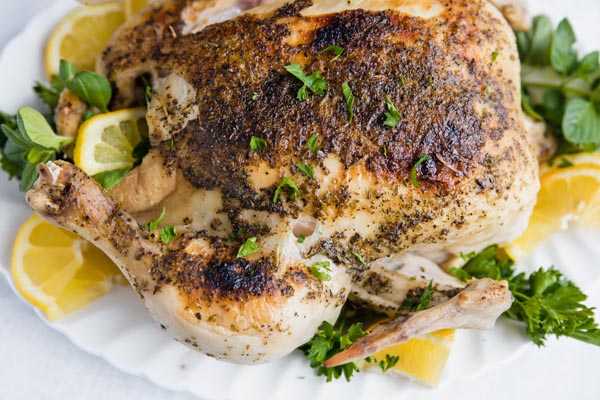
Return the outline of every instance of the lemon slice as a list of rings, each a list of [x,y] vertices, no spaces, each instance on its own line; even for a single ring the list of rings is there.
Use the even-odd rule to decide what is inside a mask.
[[[126,19],[130,17],[139,11],[145,6],[148,4],[148,0],[125,0],[124,3],[124,7]]]
[[[147,109],[141,106],[140,108],[126,109],[104,114],[97,115],[84,122],[79,129],[74,152],[74,162],[90,176],[109,171],[131,168],[136,161],[133,151],[143,138],[148,136],[148,129],[145,118]]]
[[[547,240],[554,233],[572,226],[591,227],[600,227],[600,157],[596,154],[584,153],[566,158],[573,165],[561,168],[556,166],[546,168],[540,177],[541,187],[533,213],[526,230],[519,238],[503,248],[511,258],[518,260],[526,256],[540,244]]]
[[[386,371],[385,374],[398,375],[413,380],[430,387],[437,386],[444,370],[454,341],[455,330],[442,330],[425,335],[413,338],[403,343],[392,346],[370,356],[378,361],[376,363],[363,361],[359,362],[359,368],[363,370],[382,373],[383,372],[378,363],[379,361],[386,360],[386,355],[394,357],[398,357],[398,362]],[[383,322],[388,321],[385,319],[368,328],[368,332],[376,326]]]
[[[108,4],[84,6],[78,7],[59,22],[52,32],[46,44],[45,53],[45,67],[48,78],[58,73],[60,60],[65,59],[71,62],[77,70],[94,70],[97,58],[107,44],[114,31],[124,22],[125,16],[122,3],[106,3]]]
[[[50,320],[55,320],[82,307],[108,292],[113,283],[124,279],[118,269],[108,257],[93,245],[76,235],[46,222],[37,215],[32,215],[19,230],[13,249],[11,268],[13,280],[19,293],[32,304],[46,313]]]

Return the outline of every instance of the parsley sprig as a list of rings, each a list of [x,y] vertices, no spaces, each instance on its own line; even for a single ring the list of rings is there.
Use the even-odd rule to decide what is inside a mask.
[[[304,73],[300,64],[294,63],[295,64],[288,65],[284,67],[287,71],[301,81],[303,85],[298,91],[297,98],[302,101],[308,99],[308,89],[316,95],[323,95],[328,89],[328,84],[320,72],[316,71],[309,75]]]
[[[491,246],[469,259],[462,269],[452,268],[451,273],[461,280],[466,281],[471,278],[490,278],[498,280],[507,280],[514,299],[513,305],[504,315],[512,319],[524,322],[528,333],[533,342],[539,346],[543,345],[548,336],[553,335],[557,337],[566,336],[600,346],[600,330],[594,319],[593,309],[586,306],[582,303],[587,297],[575,284],[564,277],[561,272],[553,268],[546,269],[540,268],[528,276],[524,273],[516,273],[513,267],[513,261],[509,259],[500,259],[497,255],[497,246]]]

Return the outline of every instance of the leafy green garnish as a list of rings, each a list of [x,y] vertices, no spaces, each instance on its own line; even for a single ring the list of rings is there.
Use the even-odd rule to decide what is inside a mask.
[[[100,183],[102,187],[106,190],[110,190],[120,182],[125,176],[129,171],[129,169],[118,169],[120,170],[115,170],[103,172],[92,176],[96,181]]]
[[[260,250],[260,246],[256,243],[257,238],[256,237],[252,237],[250,238],[249,238],[239,247],[238,252],[236,257],[238,258],[242,258],[255,253]]]
[[[61,148],[73,142],[74,138],[56,135],[43,115],[30,107],[21,107],[18,111],[15,121],[8,119],[0,127],[6,139],[2,153],[2,168],[9,173],[11,177],[16,177],[21,180],[20,189],[25,192],[30,189],[39,175],[36,164],[55,160]]]
[[[333,62],[337,60],[341,56],[344,51],[344,48],[335,45],[331,45],[318,52],[319,56],[320,55],[327,52],[332,52],[336,55],[328,61]]]
[[[268,148],[268,142],[265,140],[261,138],[256,136],[252,136],[250,140],[250,147],[252,151],[259,151],[264,148]]]
[[[525,112],[534,118],[547,122],[561,141],[558,153],[594,150],[600,146],[600,80],[599,51],[591,52],[580,59],[574,46],[576,38],[568,20],[563,19],[554,30],[548,17],[538,16],[533,19],[532,29],[528,32],[517,32],[517,39],[521,63],[521,71],[523,94],[522,106]]]
[[[167,225],[161,229],[160,234],[161,241],[165,244],[168,244],[174,240],[176,236],[176,227],[171,225]]]
[[[351,252],[362,265],[366,265],[366,262],[364,258],[358,253],[354,251]]]
[[[151,102],[153,91],[153,89],[148,77],[143,75],[140,77],[141,81],[144,86],[144,101],[145,105],[147,105]]]
[[[325,376],[327,382],[342,376],[349,382],[355,371],[359,373],[359,369],[356,363],[352,362],[338,366],[329,368],[322,366],[322,363],[329,358],[338,353],[359,339],[366,335],[362,328],[362,324],[358,323],[352,325],[345,331],[343,320],[340,326],[335,327],[328,322],[324,321],[319,327],[318,331],[312,339],[304,345],[300,347],[305,353],[310,362],[310,366],[316,370],[316,374],[320,376]]]
[[[147,222],[144,226],[145,230],[152,231],[157,229],[164,218],[166,214],[166,206],[163,206],[162,210],[158,218],[154,220]]]
[[[330,262],[328,261],[323,261],[321,262],[317,262],[313,263],[310,269],[311,274],[318,278],[321,281],[331,281],[331,276],[326,272],[331,272]]]
[[[319,137],[317,134],[313,134],[307,141],[307,146],[312,152],[316,152],[320,150],[322,148],[321,147],[316,145],[316,141],[317,142]]]
[[[355,99],[353,95],[350,87],[348,83],[346,82],[345,81],[342,85],[342,89],[344,98],[346,103],[349,114],[349,118],[348,123],[352,123],[354,115],[354,112],[353,108]]]
[[[389,112],[385,112],[386,120],[384,121],[384,125],[393,128],[397,126],[401,119],[401,115],[396,108],[391,99],[390,96],[386,96],[386,103],[388,111]]]
[[[61,60],[59,72],[60,76],[66,87],[87,103],[98,108],[103,112],[108,112],[107,107],[112,95],[112,89],[109,81],[103,76],[94,72],[88,71],[77,71],[72,64],[65,60]]]
[[[328,84],[318,70],[309,75],[305,75],[299,63],[293,63],[295,64],[288,65],[284,67],[287,71],[301,81],[303,85],[298,91],[297,98],[302,101],[308,99],[308,93],[307,89],[310,89],[315,94],[320,95],[324,95],[325,91],[328,90]]]
[[[430,281],[426,287],[424,288],[419,300],[415,302],[412,298],[407,297],[402,306],[402,308],[410,310],[412,312],[417,312],[428,308],[433,295],[434,290],[433,285],[433,281]]]
[[[59,100],[60,94],[64,88],[64,84],[59,76],[53,75],[50,80],[50,87],[48,87],[39,82],[36,83],[33,89],[37,96],[48,106],[51,116],[53,116],[55,110],[58,104]]]
[[[492,62],[495,62],[499,54],[497,51],[493,51],[495,52],[492,52],[491,58]]]
[[[287,186],[291,189],[289,193],[288,198],[293,200],[300,196],[300,192],[294,181],[288,177],[284,177],[278,185],[274,193],[273,202],[276,203],[279,197],[282,188]]]
[[[417,176],[417,168],[427,160],[431,156],[427,155],[422,155],[414,165],[411,170],[410,175],[410,179],[413,185],[418,188],[422,184],[418,181]]]
[[[300,234],[298,237],[297,242],[300,243],[304,243],[304,242],[306,238],[307,237],[303,234]]]
[[[524,322],[527,328],[527,332],[533,342],[539,346],[543,345],[548,336],[553,335],[557,337],[566,336],[600,346],[600,330],[594,319],[593,309],[586,306],[582,303],[587,297],[575,284],[567,279],[557,270],[553,268],[546,269],[540,268],[527,277],[525,273],[516,273],[513,267],[513,261],[509,259],[500,259],[497,255],[497,246],[490,246],[469,260],[462,269],[451,268],[451,274],[464,281],[474,278],[490,278],[498,280],[507,280],[514,299],[512,306],[504,315],[512,319]]]
[[[314,179],[314,168],[311,166],[304,164],[295,164],[296,168],[297,168],[301,171],[308,177],[311,179]]]
[[[380,368],[384,373],[391,368],[393,368],[399,361],[399,356],[391,356],[387,354],[386,353],[385,360],[374,360]]]

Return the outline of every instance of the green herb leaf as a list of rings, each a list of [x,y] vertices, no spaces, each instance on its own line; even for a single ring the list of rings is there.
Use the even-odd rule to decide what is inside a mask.
[[[36,164],[26,163],[21,175],[20,190],[23,192],[30,190],[35,182],[39,176],[39,172]]]
[[[150,78],[149,74],[147,75],[142,75],[140,78],[141,82],[144,86],[144,104],[147,105],[151,102],[152,98],[153,90],[150,80]]]
[[[428,155],[422,155],[414,165],[410,173],[410,179],[413,185],[418,188],[422,184],[418,181],[417,176],[417,171],[418,167],[422,164],[428,159],[431,157]]]
[[[358,253],[354,251],[351,252],[362,265],[366,265],[366,262],[364,258]]]
[[[462,269],[452,269],[451,272],[460,279],[467,280],[473,277],[478,278],[490,278],[498,280],[508,280],[510,290],[515,298],[512,306],[504,315],[508,317],[525,323],[528,334],[534,343],[541,346],[549,335],[571,337],[592,344],[600,346],[600,330],[594,319],[593,310],[582,303],[588,297],[575,285],[554,268],[544,269],[540,268],[528,277],[523,273],[516,274],[512,260],[497,258],[497,246],[490,246],[469,260]],[[462,271],[459,275],[456,271]]]
[[[593,103],[580,98],[574,98],[567,103],[562,123],[562,129],[566,139],[575,144],[583,145],[589,143],[600,144],[600,115]]]
[[[551,47],[551,54],[550,59],[552,67],[558,72],[567,75],[574,69],[577,64],[577,53],[572,47],[576,40],[574,33],[570,24],[567,19],[560,20],[560,22],[554,34]]]
[[[378,365],[382,371],[384,373],[391,368],[393,368],[399,361],[399,356],[391,356],[388,354],[386,354],[385,359],[377,362]]]
[[[300,234],[298,237],[297,242],[300,243],[304,243],[304,242],[306,238],[307,237],[303,234]]]
[[[310,75],[305,75],[300,64],[295,63],[284,67],[287,71],[298,79],[303,83],[303,86],[299,89],[297,97],[300,100],[306,100],[308,96],[307,88],[317,95],[323,95],[328,89],[328,85],[327,83],[319,71],[315,71]]]
[[[529,64],[539,66],[544,66],[549,64],[550,54],[550,46],[552,42],[553,34],[552,24],[549,18],[545,16],[537,16],[533,18],[532,29],[529,36],[529,42],[527,54],[528,54],[526,62]]]
[[[345,81],[342,85],[342,89],[344,98],[346,103],[349,114],[349,118],[348,122],[352,124],[354,113],[353,108],[355,99],[353,95],[350,87],[348,83],[346,82]]]
[[[323,261],[321,262],[315,262],[310,268],[310,270],[311,274],[318,278],[321,281],[331,281],[331,277],[327,272],[331,272],[330,262],[328,261]]]
[[[17,119],[17,125],[20,131],[24,134],[35,144],[48,149],[58,150],[65,145],[72,143],[75,139],[72,137],[63,137],[56,135],[43,115],[37,111],[29,107],[22,107],[18,110]]]
[[[314,176],[314,171],[313,167],[308,165],[302,164],[295,164],[296,168],[297,168],[301,171],[308,177],[311,179],[315,179]]]
[[[321,147],[316,145],[316,141],[317,142],[319,137],[317,134],[313,134],[308,140],[307,142],[307,146],[312,152],[316,152],[320,150],[322,148]]]
[[[401,119],[401,115],[396,108],[391,99],[390,96],[386,96],[386,103],[388,111],[389,112],[385,112],[386,119],[383,125],[393,128],[397,126]]]
[[[106,190],[110,190],[120,182],[125,176],[129,171],[129,169],[118,169],[120,170],[107,171],[91,176]]]
[[[170,150],[173,149],[174,145],[174,140],[173,138],[169,138],[166,142],[166,148]]]
[[[164,205],[158,218],[152,221],[147,222],[144,226],[145,230],[152,231],[157,229],[164,218],[166,214],[166,208]]]
[[[236,258],[242,258],[255,253],[260,250],[260,246],[256,243],[257,238],[256,237],[252,237],[248,239],[240,246]]]
[[[59,101],[60,94],[64,87],[61,80],[58,76],[54,75],[51,79],[51,87],[47,87],[38,81],[33,88],[33,89],[36,94],[48,107],[52,115],[53,115]]]
[[[327,382],[342,376],[349,382],[355,372],[360,372],[357,364],[353,362],[330,368],[323,367],[322,364],[325,360],[338,353],[348,346],[366,335],[360,323],[353,324],[345,331],[343,320],[338,326],[334,327],[329,322],[324,321],[315,335],[311,340],[301,347],[310,362],[310,366],[316,370],[316,374],[320,376],[325,376]]]
[[[411,311],[416,312],[427,309],[428,308],[433,295],[434,290],[433,289],[433,281],[430,281],[426,287],[425,288],[421,296],[420,297],[418,304],[417,304],[413,307]]]
[[[87,103],[98,108],[103,112],[108,112],[107,106],[112,96],[112,89],[109,81],[103,76],[94,72],[88,71],[83,71],[77,72],[71,63],[65,60],[60,60],[60,75],[66,87],[73,92],[80,98]]]
[[[492,52],[491,58],[492,62],[495,62],[499,54],[497,51],[493,51],[495,52]]]
[[[268,147],[268,145],[267,141],[261,138],[256,136],[252,136],[250,140],[250,147],[252,151],[259,151],[263,149]]]
[[[344,51],[344,48],[338,46],[332,45],[331,45],[318,52],[319,56],[320,55],[327,52],[332,52],[336,55],[328,61],[333,62],[337,60],[341,56]]]
[[[254,102],[255,101],[258,99],[259,95],[257,92],[254,92],[251,98]]]
[[[176,236],[176,227],[171,225],[167,225],[161,229],[160,234],[161,241],[165,244],[168,244],[174,240]]]
[[[281,189],[286,186],[290,187],[290,192],[288,196],[289,199],[294,200],[300,195],[300,192],[294,181],[288,177],[284,177],[277,187],[274,193],[273,202],[276,203],[279,197]]]
[[[576,72],[578,76],[585,80],[587,80],[590,74],[595,73],[599,66],[599,60],[600,54],[598,51],[594,51],[594,52],[587,54],[580,62]]]

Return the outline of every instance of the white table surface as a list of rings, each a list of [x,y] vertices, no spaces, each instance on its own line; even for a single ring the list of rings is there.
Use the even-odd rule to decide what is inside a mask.
[[[50,328],[13,294],[7,283],[0,276],[0,400],[42,399],[53,400],[84,399],[88,400],[125,399],[195,399],[190,395],[165,390],[144,379],[126,374],[112,367],[102,360],[80,350],[64,337]],[[456,384],[424,395],[414,396],[413,400],[450,399],[473,400],[528,399],[572,399],[593,400],[600,399],[600,348],[580,343],[574,340],[564,339],[559,341],[550,340],[545,348],[539,349],[532,347],[514,361],[493,369],[475,381]],[[571,0],[566,11],[586,49],[600,48],[600,0]],[[10,38],[18,33],[28,19],[53,1],[51,0],[2,0],[0,10],[0,48],[4,46]],[[600,291],[597,287],[590,300],[595,304],[600,304]],[[0,189],[16,182],[8,183],[3,175],[0,179]],[[544,0],[554,4],[566,4],[561,0]]]

